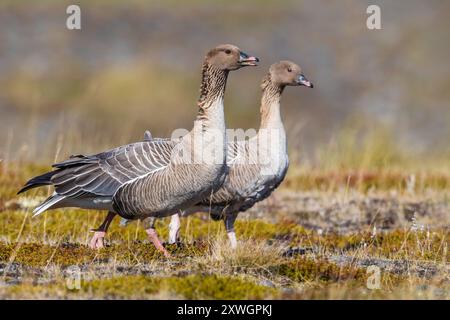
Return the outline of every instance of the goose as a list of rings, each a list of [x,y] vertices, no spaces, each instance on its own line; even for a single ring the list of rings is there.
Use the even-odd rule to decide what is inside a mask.
[[[280,98],[286,86],[305,86],[313,89],[313,84],[305,77],[300,66],[290,61],[281,61],[272,65],[261,82],[262,94],[260,111],[261,117],[260,127],[257,135],[246,141],[227,141],[227,164],[229,171],[221,188],[195,205],[172,215],[169,227],[169,243],[177,243],[180,226],[180,216],[184,217],[197,212],[209,212],[213,220],[223,219],[231,247],[236,249],[237,241],[234,229],[234,224],[239,212],[246,211],[256,203],[267,198],[283,181],[288,169],[287,139],[281,116]],[[98,228],[106,232],[108,225],[108,219]],[[126,225],[129,221],[123,218],[120,225]],[[147,132],[144,139],[152,136]]]
[[[144,141],[133,143],[93,155],[75,155],[64,161],[53,164],[53,170],[29,180],[18,194],[39,186],[54,185],[55,192],[33,211],[35,217],[47,210],[66,207],[75,207],[108,211],[105,221],[95,232],[90,243],[91,247],[99,248],[103,247],[103,237],[112,219],[117,215],[130,220],[141,220],[150,240],[166,257],[171,256],[163,246],[154,228],[155,219],[167,216],[196,204],[221,186],[227,173],[226,158],[226,137],[223,102],[226,84],[229,72],[248,66],[257,66],[259,59],[245,53],[233,45],[228,44],[217,46],[209,51],[204,59],[197,116],[191,131],[179,139],[154,139],[149,132],[145,134]]]

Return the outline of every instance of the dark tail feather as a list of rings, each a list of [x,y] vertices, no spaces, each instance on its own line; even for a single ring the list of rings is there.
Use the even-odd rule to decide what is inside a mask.
[[[53,164],[52,167],[60,169],[86,164],[95,163],[99,160],[96,156],[73,155],[72,155],[70,158],[64,161],[57,163]]]
[[[51,171],[41,175],[33,178],[29,180],[21,190],[19,190],[17,194],[19,194],[29,190],[33,188],[42,186],[46,185],[50,185],[52,184],[51,180],[52,176],[58,171]]]

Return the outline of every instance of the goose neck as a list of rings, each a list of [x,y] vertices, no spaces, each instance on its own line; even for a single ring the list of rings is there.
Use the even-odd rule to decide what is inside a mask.
[[[280,103],[281,95],[284,89],[284,86],[277,85],[273,83],[269,74],[263,80],[261,86],[263,92],[262,93],[261,106],[260,110],[261,116],[261,121],[260,128],[264,129],[271,128],[283,128],[280,110]]]
[[[223,101],[228,72],[214,67],[205,62],[202,71],[202,79],[198,104],[199,110],[195,121],[193,130],[184,139],[186,147],[192,155],[192,159],[197,163],[201,163],[207,166],[212,165],[213,170],[223,170],[223,167],[226,163],[226,134],[225,119]]]
[[[226,85],[228,75],[228,71],[217,68],[205,62],[202,69],[202,79],[200,89],[200,95],[198,102],[199,112],[198,110],[197,120],[206,121],[211,121],[220,116],[223,112],[223,101]],[[222,119],[215,119],[221,121],[225,121]]]

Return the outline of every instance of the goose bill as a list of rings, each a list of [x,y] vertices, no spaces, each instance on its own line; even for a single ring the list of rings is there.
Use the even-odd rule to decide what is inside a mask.
[[[239,61],[242,66],[257,66],[259,61],[260,60],[256,57],[247,55],[246,53],[241,52]]]
[[[297,81],[297,82],[299,85],[303,85],[310,88],[313,88],[314,86],[304,75],[300,75],[300,76]]]

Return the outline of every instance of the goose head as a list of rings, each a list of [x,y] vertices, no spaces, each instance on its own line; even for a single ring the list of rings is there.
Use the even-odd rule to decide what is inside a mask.
[[[281,87],[288,86],[305,86],[310,88],[314,87],[312,83],[305,77],[300,66],[290,61],[281,61],[272,65],[269,72],[271,80],[274,84]]]
[[[221,70],[227,71],[231,71],[239,69],[246,66],[256,66],[259,61],[258,58],[247,54],[241,50],[236,46],[229,44],[223,44],[225,45],[220,45],[214,48],[209,51],[206,57],[206,62],[210,65],[215,67]]]

